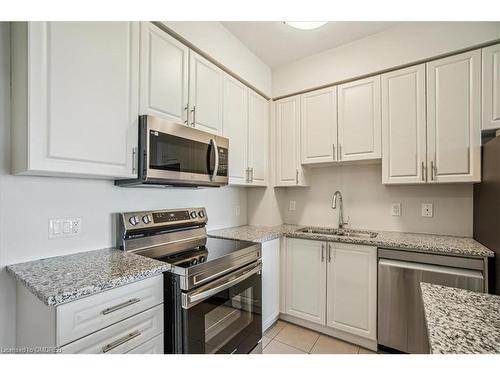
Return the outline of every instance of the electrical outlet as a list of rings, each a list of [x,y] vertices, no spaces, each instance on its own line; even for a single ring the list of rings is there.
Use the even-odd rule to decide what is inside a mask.
[[[236,216],[240,216],[240,206],[236,206],[235,212]]]
[[[289,210],[291,211],[295,211],[296,209],[296,201],[291,200],[290,202],[289,200]]]
[[[81,218],[69,218],[61,219],[49,219],[49,239],[61,238],[68,237],[79,236],[81,232],[81,222],[82,222]]]
[[[421,213],[422,217],[427,217],[432,218],[433,216],[433,204],[431,203],[422,203],[421,208]]]
[[[392,203],[391,210],[392,216],[401,216],[401,203]]]

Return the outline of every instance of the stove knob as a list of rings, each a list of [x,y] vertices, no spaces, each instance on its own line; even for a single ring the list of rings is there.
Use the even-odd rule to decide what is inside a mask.
[[[138,216],[133,216],[129,218],[129,223],[134,226],[138,224],[140,220]]]
[[[195,258],[196,259],[192,259],[190,263],[192,266],[197,264],[198,262],[199,261]]]
[[[199,259],[199,263],[202,263],[206,261],[206,258],[203,256],[202,255]]]
[[[205,215],[204,211],[202,210],[198,212],[198,216],[201,218],[203,218]]]
[[[190,216],[192,219],[196,219],[197,215],[198,214],[194,211],[193,210],[190,214]]]
[[[149,224],[152,220],[151,216],[150,215],[146,215],[142,217],[142,222],[143,220],[144,224]]]

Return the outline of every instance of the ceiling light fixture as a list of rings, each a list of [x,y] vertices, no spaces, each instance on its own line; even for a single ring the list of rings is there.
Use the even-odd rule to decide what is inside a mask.
[[[328,22],[326,21],[297,21],[293,22],[287,21],[282,22],[294,28],[304,30],[310,30],[318,28],[326,24]]]

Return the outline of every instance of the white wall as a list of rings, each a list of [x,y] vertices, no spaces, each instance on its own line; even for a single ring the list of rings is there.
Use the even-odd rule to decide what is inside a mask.
[[[344,204],[344,218],[350,217],[352,228],[443,234],[466,236],[472,236],[473,189],[472,184],[420,185],[389,186],[381,184],[381,164],[349,165],[311,169],[309,188],[287,188],[280,204],[284,223],[336,227],[338,223],[338,211],[331,208],[332,195],[337,190],[342,192]],[[421,216],[421,203],[434,203],[434,218],[425,218]],[[393,202],[402,204],[402,217],[391,216],[391,206]],[[289,200],[296,200],[296,211],[289,211]],[[249,198],[249,206],[253,202]]]
[[[9,62],[10,40],[8,23],[0,23],[0,346],[13,346],[15,338],[15,284],[5,271],[4,265],[36,259],[113,246],[115,242],[115,213],[123,211],[200,206],[206,206],[209,219],[209,229],[247,224],[247,193],[245,189],[227,187],[219,189],[131,189],[115,187],[112,181],[107,181],[17,176],[10,175],[10,69]],[[48,240],[48,219],[56,217],[82,217],[82,235],[75,238]],[[237,205],[241,210],[240,216],[235,216]]]
[[[187,40],[231,71],[243,79],[269,97],[271,97],[271,69],[256,56],[237,38],[219,22],[197,22],[165,21],[163,24]]]
[[[500,22],[409,22],[339,47],[319,53],[277,68],[273,69],[273,98],[312,88],[391,68],[459,50],[500,38]]]

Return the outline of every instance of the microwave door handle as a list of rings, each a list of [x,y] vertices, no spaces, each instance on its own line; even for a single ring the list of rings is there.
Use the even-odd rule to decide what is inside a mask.
[[[213,146],[215,154],[215,164],[213,173],[211,177],[212,181],[213,180],[216,178],[219,166],[219,156],[218,147],[215,139],[211,139],[209,143]]]

